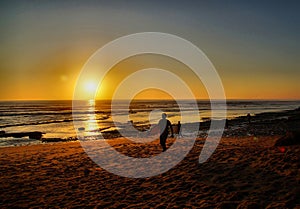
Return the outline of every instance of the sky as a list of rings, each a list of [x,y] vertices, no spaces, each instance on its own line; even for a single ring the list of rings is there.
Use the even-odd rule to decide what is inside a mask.
[[[300,52],[300,24],[299,1],[201,1],[149,1],[143,0],[135,1],[0,1],[0,87],[1,91],[0,100],[43,100],[72,99],[76,82],[84,65],[93,53],[109,42],[126,35],[142,32],[160,32],[172,34],[186,39],[202,50],[214,65],[222,81],[225,93],[227,99],[300,99],[300,66],[299,62]],[[98,91],[97,98],[104,99],[110,99],[119,82],[140,68],[156,66],[172,71],[182,78],[192,90],[196,98],[207,99],[208,95],[202,83],[193,76],[190,69],[175,60],[157,56],[145,55],[123,61],[113,68],[102,82],[103,86]],[[165,98],[166,92],[155,92],[149,90],[140,93],[137,97],[153,99],[158,98]],[[87,96],[93,89],[95,84],[89,83],[86,89]],[[176,83],[168,82],[170,86],[176,87]],[[184,99],[186,95],[182,94],[180,98]]]

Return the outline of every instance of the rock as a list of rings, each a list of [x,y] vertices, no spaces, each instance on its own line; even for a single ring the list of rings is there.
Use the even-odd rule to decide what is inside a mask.
[[[29,138],[32,139],[40,140],[42,137],[43,133],[41,132],[32,132],[28,133]]]
[[[64,142],[75,141],[79,140],[75,137],[69,137],[67,138],[44,138],[40,139],[43,140],[41,141],[45,143],[52,142]]]
[[[60,142],[63,140],[60,138],[42,138],[42,142]]]
[[[0,137],[11,137],[20,138],[24,137],[29,136],[30,139],[34,139],[39,140],[43,137],[42,136],[44,133],[37,131],[33,132],[22,132],[12,133],[8,133],[2,132],[0,135]]]

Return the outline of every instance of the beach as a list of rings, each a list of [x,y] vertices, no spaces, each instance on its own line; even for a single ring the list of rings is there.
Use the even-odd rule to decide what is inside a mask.
[[[299,110],[281,113],[286,116],[282,119],[268,120],[268,115],[263,115],[267,120],[263,122],[254,117],[252,123],[238,129],[225,132],[216,150],[206,162],[199,164],[199,155],[205,141],[205,137],[198,137],[193,148],[180,163],[166,172],[156,176],[145,178],[126,178],[111,173],[103,169],[91,160],[84,151],[79,142],[66,142],[50,143],[28,146],[6,147],[0,149],[1,160],[0,203],[0,208],[36,208],[40,207],[61,208],[87,207],[102,208],[240,208],[300,208],[300,159],[300,144],[296,143],[280,146],[275,146],[279,139],[284,141],[288,131],[297,131],[299,122]],[[135,157],[147,157],[161,153],[161,148],[158,140],[146,144],[132,143],[122,137],[109,140],[110,145],[123,154]],[[168,148],[176,139],[168,138]],[[273,127],[286,127],[278,133]]]
[[[76,208],[163,209],[184,208],[225,209],[300,209],[300,74],[299,65],[300,1],[136,1],[9,1],[1,0],[0,5],[1,47],[0,80],[0,209],[21,208],[54,208],[61,209]]]

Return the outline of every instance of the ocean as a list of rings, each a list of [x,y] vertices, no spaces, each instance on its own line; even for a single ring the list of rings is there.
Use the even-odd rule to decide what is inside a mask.
[[[116,129],[114,122],[119,126],[126,125],[130,120],[135,126],[146,127],[159,121],[161,112],[167,113],[169,120],[173,123],[177,123],[181,118],[181,113],[184,111],[190,123],[204,121],[210,119],[211,110],[209,101],[203,100],[197,101],[198,107],[199,117],[193,114],[195,110],[185,109],[179,109],[176,101],[166,100],[139,100],[131,102],[129,109],[126,105],[127,101],[120,101],[116,102],[115,110],[118,116],[116,120],[112,121],[111,108],[111,102],[107,100],[95,101],[82,101],[82,105],[76,108],[76,110],[72,111],[72,101],[60,101],[0,101],[0,131],[4,131],[8,133],[15,132],[24,132],[39,131],[45,133],[42,137],[49,138],[61,138],[76,137],[76,132],[73,123],[73,117],[84,122],[89,125],[85,129],[86,135],[93,137],[101,131],[112,131]],[[273,101],[229,100],[227,103],[227,119],[232,119],[240,116],[244,116],[249,113],[253,115],[265,112],[276,112],[286,110],[297,109],[300,105],[300,101]],[[10,146],[34,144],[42,143],[40,141],[26,138],[0,138],[0,146]],[[181,101],[187,105],[192,101],[184,100],[185,101]],[[95,116],[93,121],[90,117],[91,114]]]

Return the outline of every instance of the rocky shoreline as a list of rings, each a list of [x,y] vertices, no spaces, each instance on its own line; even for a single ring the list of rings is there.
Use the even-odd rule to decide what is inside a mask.
[[[278,112],[272,112],[262,113],[255,115],[251,116],[250,123],[249,122],[247,115],[239,117],[226,121],[226,124],[223,135],[224,137],[228,137],[235,136],[233,137],[254,136],[266,136],[279,135],[283,136],[288,132],[298,131],[300,128],[300,107],[296,109]],[[199,133],[198,137],[203,138],[207,136],[207,132],[209,129],[211,123],[210,119],[199,124]],[[107,139],[114,138],[118,138],[123,136],[116,130],[114,131],[105,131],[101,132],[102,136]],[[150,126],[137,126],[136,128],[143,131],[147,130]]]
[[[262,136],[268,136],[277,135],[284,136],[290,132],[295,132],[299,131],[300,123],[300,107],[296,109],[278,112],[271,112],[261,113],[256,115],[252,115],[250,119],[247,115],[228,120],[226,120],[225,128],[223,134],[224,137],[234,137],[255,136],[253,137]],[[32,132],[8,133],[1,131],[0,133],[0,137],[7,137],[11,136],[19,138],[25,136],[29,136],[30,139],[34,139],[39,140],[44,143],[63,142],[77,141],[78,139],[75,135],[74,137],[60,138],[50,138],[42,137],[44,133],[36,131]],[[211,120],[207,120],[198,124],[187,124],[190,125],[195,125],[199,126],[199,130],[198,137],[203,138],[207,137],[207,133],[211,124]],[[112,139],[122,137],[119,131],[115,130],[111,131],[107,131],[105,130],[100,130],[101,136],[106,139]],[[145,137],[148,134],[150,125],[145,126],[141,126],[137,125],[135,128],[143,132]],[[86,139],[93,139],[93,137],[91,136]],[[134,137],[141,137],[140,135]]]

